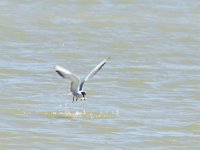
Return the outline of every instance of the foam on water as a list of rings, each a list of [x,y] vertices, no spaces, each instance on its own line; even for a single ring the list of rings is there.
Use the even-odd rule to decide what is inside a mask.
[[[96,112],[94,111],[86,111],[85,104],[84,107],[75,107],[68,105],[64,105],[64,111],[61,104],[60,107],[59,105],[60,109],[57,111],[47,112],[43,112],[42,114],[49,117],[58,118],[82,118],[99,119],[103,119],[107,118],[107,119],[111,118],[115,118],[119,116],[119,112],[118,110],[114,110],[104,111],[104,110]]]
[[[82,118],[97,119],[106,119],[106,118],[108,119],[115,118],[119,116],[118,111],[114,112],[89,112],[81,111],[78,111],[74,112],[70,113],[72,112],[43,112],[42,114],[49,117],[58,118]]]
[[[64,118],[68,119],[73,118],[80,118],[97,119],[110,119],[119,117],[119,110],[101,111],[86,111],[86,109],[85,108],[77,107],[65,107],[65,110],[61,109],[58,111],[51,111],[49,112],[45,111],[39,112],[29,111],[21,109],[11,109],[6,111],[7,114],[9,114],[17,116],[33,116],[37,115],[42,116],[53,118]]]

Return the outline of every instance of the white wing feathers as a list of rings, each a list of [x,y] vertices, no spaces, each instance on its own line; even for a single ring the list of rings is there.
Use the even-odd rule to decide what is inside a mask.
[[[85,81],[86,81],[92,78],[93,76],[94,78],[94,74],[95,76],[99,70],[106,64],[107,60],[111,58],[109,57],[106,59],[105,59],[101,62],[88,74],[84,80]]]
[[[105,59],[101,62],[92,70],[91,71],[85,78],[81,83],[80,85],[80,89],[78,90],[82,90],[83,89],[83,85],[85,82],[86,81],[94,77],[97,73],[106,63],[109,58],[110,60],[110,57],[109,57]]]
[[[65,79],[69,79],[71,82],[71,86],[70,90],[73,94],[73,92],[75,93],[79,91],[79,90],[82,91],[83,87],[83,86],[85,82],[86,81],[94,77],[97,73],[106,63],[109,58],[110,60],[110,57],[109,57],[105,59],[96,66],[85,78],[81,83],[81,80],[73,73],[72,73],[68,70],[62,67],[57,65],[55,66],[55,70],[59,75]]]
[[[74,74],[72,73],[68,70],[60,66],[56,65],[54,69],[55,69],[55,70],[59,75],[65,79],[69,79],[71,82],[71,86],[70,91],[73,92],[78,92],[80,83],[80,79]]]

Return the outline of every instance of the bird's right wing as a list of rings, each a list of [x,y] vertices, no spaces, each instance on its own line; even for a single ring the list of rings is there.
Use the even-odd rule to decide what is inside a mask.
[[[80,85],[80,89],[78,90],[82,90],[83,88],[83,86],[85,82],[86,81],[94,77],[97,73],[106,63],[109,58],[110,60],[110,57],[109,57],[105,59],[101,62],[92,70],[91,71],[85,78],[81,83]]]
[[[70,91],[73,92],[77,92],[79,90],[80,80],[76,75],[72,73],[68,70],[60,66],[56,65],[55,67],[55,71],[62,77],[65,79],[69,79],[71,82],[71,86]]]

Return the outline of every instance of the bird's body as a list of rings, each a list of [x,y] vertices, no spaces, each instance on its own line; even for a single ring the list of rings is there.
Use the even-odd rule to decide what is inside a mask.
[[[86,76],[84,80],[80,80],[79,77],[78,77],[73,73],[66,69],[62,67],[57,65],[55,66],[55,70],[59,75],[65,79],[69,79],[71,82],[70,92],[73,96],[73,102],[75,98],[77,102],[78,99],[84,100],[86,99],[85,97],[86,93],[87,92],[83,91],[83,86],[85,82],[93,77],[105,64],[109,58],[109,57],[106,59],[105,59],[101,62]]]
[[[82,94],[79,90],[78,92],[74,92],[72,93],[73,97],[73,102],[75,97],[77,102],[78,99],[85,100],[85,96],[84,98]]]

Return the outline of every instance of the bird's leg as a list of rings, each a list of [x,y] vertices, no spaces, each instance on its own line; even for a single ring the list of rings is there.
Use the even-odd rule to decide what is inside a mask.
[[[78,97],[76,97],[76,102],[78,99]]]
[[[71,102],[74,102],[74,95],[73,97],[73,101]]]

